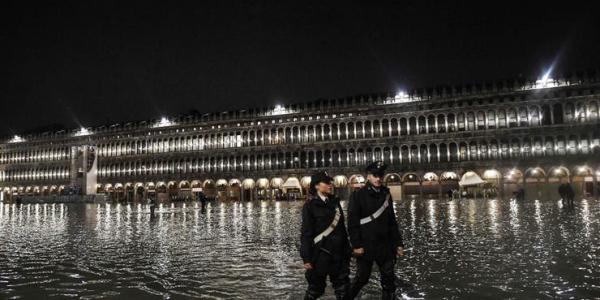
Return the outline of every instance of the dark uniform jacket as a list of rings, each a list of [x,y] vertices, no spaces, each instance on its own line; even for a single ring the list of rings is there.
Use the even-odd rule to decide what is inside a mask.
[[[322,199],[315,195],[310,197],[304,205],[302,211],[302,220],[300,253],[304,263],[313,263],[318,251],[322,251],[338,257],[350,256],[350,247],[347,233],[345,225],[344,214],[338,198],[330,195],[326,203]],[[328,228],[333,221],[336,212],[336,208],[339,208],[341,215],[338,223],[333,232],[321,240],[318,244],[314,244],[313,239]]]
[[[389,205],[379,217],[363,225],[360,224],[360,220],[373,214],[381,207],[388,197],[389,190],[386,186],[381,186],[378,191],[368,182],[364,187],[352,193],[350,197],[348,211],[348,231],[350,236],[350,240],[353,248],[365,248],[365,254],[382,249],[394,249],[400,246],[404,247],[401,235],[398,227],[391,197],[389,197]]]

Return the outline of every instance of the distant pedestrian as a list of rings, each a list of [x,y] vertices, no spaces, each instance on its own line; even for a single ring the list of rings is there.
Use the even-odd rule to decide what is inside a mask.
[[[205,213],[206,211],[206,204],[208,201],[208,200],[205,194],[201,191],[199,192],[198,193],[198,201],[200,201],[201,205],[201,213]]]
[[[152,196],[148,198],[150,210],[150,216],[152,219],[155,215],[156,202],[155,201]]]
[[[558,188],[558,192],[560,197],[561,197],[561,201],[564,207],[566,204],[567,199],[566,192],[566,185],[565,183],[561,183]]]
[[[575,192],[571,184],[567,183],[565,187],[565,193],[567,200],[567,202],[568,206],[572,207],[574,206],[574,202]]]
[[[515,199],[518,201],[523,201],[525,198],[525,191],[521,186],[515,193]]]

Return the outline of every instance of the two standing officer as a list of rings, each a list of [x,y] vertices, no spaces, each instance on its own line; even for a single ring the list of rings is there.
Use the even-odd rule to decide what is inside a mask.
[[[396,290],[396,279],[395,270],[396,256],[404,256],[404,246],[397,222],[389,189],[383,185],[383,178],[386,167],[380,160],[367,166],[367,182],[364,187],[352,193],[349,200],[348,217],[348,231],[353,250],[352,254],[356,257],[357,267],[357,273],[351,285],[350,298],[354,299],[358,294],[363,286],[368,283],[371,273],[373,263],[377,264],[381,274],[380,278],[382,289],[382,299],[394,299]]]
[[[350,250],[343,212],[338,198],[333,195],[332,178],[325,172],[320,172],[311,176],[311,180],[308,198],[302,209],[301,241],[300,250],[306,272],[305,276],[308,282],[308,286],[304,299],[316,299],[323,294],[326,286],[326,279],[329,275],[337,300],[348,299],[349,294],[349,272]]]

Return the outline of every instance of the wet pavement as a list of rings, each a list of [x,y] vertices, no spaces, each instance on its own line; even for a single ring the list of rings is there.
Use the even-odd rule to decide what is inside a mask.
[[[193,297],[209,299],[301,299],[306,285],[298,251],[301,202],[262,202],[212,203],[205,214],[193,203],[162,206],[151,220],[147,205],[47,204],[0,204],[0,298],[70,298],[175,299]],[[408,249],[407,254],[397,263],[397,275],[406,283],[415,288],[409,293],[412,297],[462,299],[507,298],[600,298],[600,202],[596,200],[577,200],[574,208],[564,208],[558,200],[540,200],[521,202],[506,200],[415,200],[396,201],[395,207]],[[370,283],[363,291],[362,300],[379,298],[378,275],[375,271]],[[332,289],[328,286],[325,299],[332,299]]]

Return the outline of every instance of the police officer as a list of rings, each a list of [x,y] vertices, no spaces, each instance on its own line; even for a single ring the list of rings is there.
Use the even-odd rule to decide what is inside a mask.
[[[148,199],[148,201],[150,208],[150,216],[152,219],[155,215],[156,202],[154,198],[151,195]]]
[[[347,299],[349,290],[349,274],[350,246],[344,220],[343,212],[338,198],[332,194],[332,178],[325,172],[319,172],[311,176],[311,180],[308,198],[302,209],[302,220],[300,253],[304,263],[305,275],[308,282],[308,287],[305,294],[305,299],[316,299],[323,294],[326,286],[326,279],[328,275],[334,289],[337,299]]]
[[[380,160],[367,166],[367,182],[364,187],[352,193],[349,200],[348,217],[348,230],[353,250],[352,254],[356,257],[357,273],[352,283],[350,295],[352,300],[356,297],[364,285],[368,283],[374,261],[378,266],[381,274],[380,278],[382,289],[382,299],[391,299],[395,297],[396,284],[395,268],[396,256],[404,256],[404,247],[401,235],[397,224],[389,189],[383,185],[383,178],[386,167]]]

